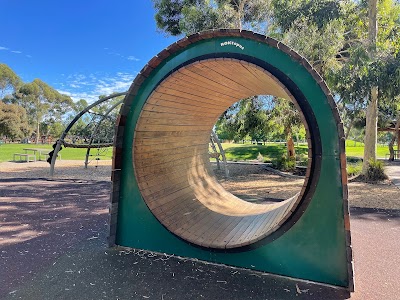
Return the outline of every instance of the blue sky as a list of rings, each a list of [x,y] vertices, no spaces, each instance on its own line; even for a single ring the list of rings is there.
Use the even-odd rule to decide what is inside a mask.
[[[124,91],[128,89],[135,76],[150,59],[164,48],[179,39],[175,37],[167,37],[162,33],[157,32],[154,17],[153,5],[151,0],[118,0],[114,1],[98,0],[36,0],[0,0],[2,31],[0,37],[0,62],[9,65],[26,83],[38,77],[58,90],[71,96],[74,100],[85,99],[91,102],[96,99],[102,94],[109,94],[114,91]]]

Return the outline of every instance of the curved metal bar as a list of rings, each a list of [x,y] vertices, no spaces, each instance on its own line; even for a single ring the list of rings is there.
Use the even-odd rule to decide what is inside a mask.
[[[94,139],[94,137],[97,133],[99,129],[101,124],[107,117],[118,105],[122,104],[122,103],[124,99],[122,99],[115,104],[108,110],[106,112],[103,116],[103,118],[98,122],[91,135],[88,146],[85,159],[85,168],[87,168],[88,164],[89,157],[90,153],[91,146]]]
[[[64,139],[74,124],[86,113],[92,108],[110,99],[127,94],[127,92],[120,92],[122,93],[117,93],[98,100],[92,104],[88,106],[83,110],[75,116],[75,117],[70,123],[64,131],[59,139],[57,140],[55,149],[54,150],[54,154],[53,154],[50,166],[50,176],[54,176],[54,170],[56,158],[59,151],[60,151],[61,145],[63,143]]]

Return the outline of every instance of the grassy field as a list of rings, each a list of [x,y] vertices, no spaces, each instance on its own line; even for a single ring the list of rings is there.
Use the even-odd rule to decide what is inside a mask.
[[[222,145],[226,152],[227,160],[252,160],[257,159],[258,152],[262,154],[266,160],[272,160],[282,155],[286,150],[286,146],[282,143],[269,143],[266,145],[238,144],[224,143]],[[346,141],[346,152],[347,156],[363,158],[364,147],[362,143],[350,141]],[[377,149],[377,154],[378,158],[385,158],[385,156],[389,151],[387,145],[380,145]],[[307,152],[307,144],[300,144],[299,146],[295,146],[297,154],[301,154],[305,155]]]
[[[222,145],[225,150],[226,154],[227,160],[233,161],[256,160],[259,153],[263,156],[265,161],[271,161],[282,156],[282,155],[286,150],[285,144],[281,143],[269,143],[266,145],[240,144],[233,144],[223,143]],[[303,154],[305,157],[307,154],[307,145],[303,144],[295,147],[298,154]]]
[[[269,143],[266,145],[240,144],[223,143],[222,145],[226,152],[227,159],[232,161],[255,160],[260,152],[266,161],[271,161],[281,156],[286,150],[285,144],[281,143]],[[14,153],[25,153],[24,148],[40,148],[52,150],[51,145],[19,144],[0,144],[0,162],[8,161],[12,161]],[[60,153],[63,160],[85,160],[86,149],[72,148],[63,148]],[[363,157],[364,148],[362,143],[356,143],[352,141],[346,141],[346,150],[347,156]],[[107,160],[112,158],[112,147],[100,149],[98,158],[101,160]],[[298,155],[299,154],[306,156],[307,152],[307,144],[301,144],[295,147]],[[385,158],[386,153],[389,153],[387,146],[378,146],[378,158]],[[94,155],[98,153],[97,149],[91,149],[91,155]],[[91,159],[95,159],[95,156],[92,156]]]
[[[13,153],[25,153],[24,148],[45,149],[52,150],[52,146],[39,144],[40,145],[30,144],[0,144],[0,162],[9,161],[13,161]],[[63,148],[60,152],[62,160],[80,160],[84,161],[86,154],[86,149],[78,148]],[[107,160],[112,158],[112,147],[100,149],[98,158],[101,160]],[[91,149],[90,154],[95,155],[98,153],[97,149]],[[91,160],[96,158],[96,156],[92,156],[90,158]],[[34,152],[28,151],[31,155]]]

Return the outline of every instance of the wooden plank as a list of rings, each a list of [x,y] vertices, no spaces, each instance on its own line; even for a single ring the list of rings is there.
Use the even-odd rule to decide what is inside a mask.
[[[248,98],[247,93],[245,93],[241,90],[236,89],[231,86],[222,84],[219,80],[220,75],[213,74],[215,77],[209,75],[207,68],[203,66],[199,64],[194,64],[189,66],[189,67],[182,71],[178,69],[178,72],[182,72],[187,78],[188,81],[195,81],[217,89],[221,90],[221,92],[225,94],[227,93],[238,99]]]
[[[152,191],[148,191],[148,193],[144,193],[141,191],[142,196],[146,199],[152,199],[152,198],[156,199],[173,193],[190,186],[187,182],[188,181],[184,181],[180,184],[177,184],[173,186],[164,187],[158,188],[160,189],[155,189]]]
[[[201,144],[205,144],[209,142],[209,138],[211,138],[207,135],[197,136],[194,137],[189,135],[190,136],[182,137],[157,137],[150,139],[149,138],[145,139],[134,139],[134,145],[158,145],[171,143],[185,145],[183,144],[189,145],[195,142]]]
[[[183,148],[178,148],[174,151],[169,151],[166,153],[162,153],[162,151],[149,152],[139,151],[132,153],[136,164],[140,166],[147,166],[161,163],[164,161],[172,161],[180,159],[187,158],[194,156],[203,155],[208,157],[208,150],[205,146],[199,145],[201,146],[196,145],[194,146],[190,146]]]
[[[183,195],[175,199],[162,204],[153,209],[153,213],[157,214],[164,220],[163,225],[168,225],[173,221],[175,214],[182,214],[189,210],[198,208],[200,206],[197,202],[189,200],[191,195],[190,192],[189,194]]]
[[[186,197],[193,197],[190,195],[193,195],[193,189],[189,186],[187,186],[167,195],[163,195],[162,197],[149,199],[145,199],[145,201],[149,207],[154,208],[167,204],[171,202],[177,202],[174,200]]]
[[[181,226],[188,225],[187,223],[183,225],[181,221],[183,214],[189,211],[193,211],[193,213],[190,218],[190,222],[195,222],[198,215],[203,214],[207,209],[196,201],[188,201],[184,202],[181,202],[166,214],[164,220],[163,218],[163,223],[165,226],[169,226],[173,228],[176,228]]]
[[[186,229],[182,229],[182,231],[186,231],[186,233],[196,238],[196,244],[200,244],[206,240],[210,239],[209,233],[215,231],[219,226],[223,226],[225,220],[227,222],[228,217],[222,214],[216,213],[210,210],[205,218],[204,216],[202,219],[185,230]]]
[[[140,118],[147,118],[151,116],[152,118],[156,118],[167,119],[165,120],[171,119],[173,120],[177,118],[177,117],[181,119],[182,120],[193,121],[197,121],[198,117],[197,116],[187,115],[178,115],[175,113],[167,112],[163,112],[145,111],[143,110],[141,113]],[[207,114],[202,117],[206,120],[212,120],[215,118],[213,117],[209,117]]]
[[[195,66],[191,65],[187,67],[180,69],[173,74],[175,75],[186,82],[196,82],[201,86],[205,86],[209,87],[209,89],[218,91],[222,93],[237,99],[241,99],[245,97],[245,94],[240,90],[236,90],[231,88],[227,86],[223,86],[217,81],[215,81],[215,78],[210,78],[200,71],[196,70]]]
[[[205,148],[205,146],[208,150],[208,141],[206,142],[200,140],[200,142],[194,139],[190,142],[186,141],[171,142],[167,143],[145,144],[134,144],[134,147],[135,153],[142,151],[147,152],[145,153],[152,152],[165,153],[169,151],[172,151],[176,149],[184,149],[189,150],[193,148],[197,148],[200,147]]]
[[[191,106],[190,104],[184,105],[172,105],[172,102],[162,102],[164,103],[152,104],[146,104],[143,109],[143,110],[147,111],[158,112],[170,112],[175,113],[178,115],[185,115],[200,116],[204,115],[204,112],[195,107]],[[219,117],[220,113],[215,111],[210,111],[206,113],[210,117]]]
[[[242,246],[246,245],[251,240],[250,238],[253,234],[258,228],[262,222],[262,221],[265,217],[265,214],[261,214],[259,215],[255,215],[251,222],[245,231],[240,234],[240,236],[237,236],[232,239],[230,244],[229,242],[227,246],[236,246],[234,247]],[[234,245],[232,242],[235,241]]]
[[[172,102],[185,103],[190,103],[196,106],[201,107],[205,107],[214,105],[221,108],[230,106],[232,102],[236,102],[237,98],[232,96],[228,96],[219,92],[215,92],[211,93],[204,87],[198,90],[190,86],[186,86],[170,83],[169,83],[164,86],[159,86],[152,95],[147,101],[147,103],[153,103],[150,101],[154,101],[158,99],[167,100]]]
[[[234,101],[236,102],[238,98],[236,93],[232,93],[232,90],[222,86],[214,87],[205,83],[195,84],[198,81],[191,81],[190,78],[182,73],[181,79],[170,79],[161,86],[166,89],[170,89],[174,91],[182,91],[189,94],[196,95],[203,98],[206,102],[210,103],[210,99],[215,99],[219,100],[220,104],[226,105]],[[167,92],[163,92],[167,94],[174,95],[173,93]]]
[[[217,61],[208,63],[209,68],[213,70],[222,74],[234,82],[232,83],[245,90],[249,91],[249,96],[261,94],[264,94],[266,89],[260,87],[253,81],[245,77],[244,70],[243,66],[239,63],[234,64],[233,60],[225,59],[222,61]]]
[[[191,174],[191,169],[195,169],[201,165],[197,165],[195,166],[191,166],[191,168],[175,168],[170,171],[170,172],[163,174],[159,173],[155,174],[148,174],[138,178],[138,182],[143,190],[145,190],[154,186],[159,186],[169,184],[174,184],[176,180],[181,180],[182,176],[188,178],[189,174]]]
[[[207,130],[207,128],[210,132],[212,128],[211,129],[209,125],[149,125],[145,124],[136,129],[142,131],[158,131],[156,132],[163,131],[183,131],[202,130]]]
[[[268,94],[269,94],[280,97],[290,100],[291,97],[287,94],[283,86],[273,75],[257,66],[254,65],[243,61],[239,61],[247,70],[250,73],[256,78],[261,86],[268,89]]]
[[[204,163],[208,163],[208,160],[199,159],[195,158],[196,162],[193,162],[192,159],[184,159],[186,160],[181,159],[173,161],[169,161],[165,162],[161,165],[154,165],[142,167],[139,167],[136,163],[135,165],[135,169],[138,178],[145,176],[148,174],[153,174],[158,172],[162,174],[167,172],[171,170],[171,168],[176,167],[185,166],[187,167],[199,165]]]
[[[201,124],[206,125],[206,124],[211,128],[213,127],[215,123],[215,119],[213,118],[201,120],[202,119],[197,118],[197,120],[186,120],[182,118],[177,117],[174,119],[165,119],[158,117],[158,119],[155,115],[154,117],[141,117],[138,122],[136,126],[151,125],[172,125],[177,126],[186,125],[186,126],[190,125]]]
[[[272,228],[277,216],[283,212],[281,211],[285,211],[286,207],[286,205],[284,205],[265,215],[265,219],[261,222],[260,222],[258,227],[257,229],[253,231],[253,235],[250,235],[249,238],[251,240],[258,240],[264,237]]]
[[[244,98],[254,95],[254,90],[245,86],[244,86],[239,83],[234,79],[230,77],[230,73],[235,70],[227,70],[224,68],[224,64],[222,60],[216,61],[209,60],[211,61],[201,62],[199,63],[211,73],[213,77],[218,78],[218,82],[220,82],[222,86],[223,85],[237,90],[243,91],[243,93],[247,96]],[[224,71],[220,70],[224,69]]]
[[[174,96],[176,101],[172,101],[167,99],[162,98],[174,98],[169,95],[165,95],[155,92],[155,94],[147,100],[146,106],[151,106],[155,105],[164,107],[178,109],[182,111],[193,112],[207,112],[207,114],[211,113],[215,111],[224,111],[227,109],[227,105],[221,106],[214,106],[211,104],[205,104],[198,102],[196,106],[194,103],[195,99],[188,98],[188,101],[177,101],[179,100],[178,96]]]
[[[174,137],[172,138],[187,137],[192,137],[197,138],[198,136],[209,137],[211,133],[210,129],[206,130],[197,130],[190,132],[175,131],[163,132],[154,132],[142,131],[136,130],[134,140],[139,139],[150,139],[165,138]]]
[[[159,184],[152,182],[148,182],[141,180],[143,181],[138,182],[139,187],[142,194],[142,195],[148,197],[145,199],[150,199],[154,196],[152,196],[160,191],[162,191],[168,189],[174,189],[174,186],[189,186],[190,184],[189,185],[187,174],[181,174],[173,178],[171,177],[170,179],[163,181],[159,182]],[[155,196],[157,197],[160,195]]]
[[[213,70],[208,67],[208,63],[214,60],[207,60],[196,63],[190,66],[190,71],[198,75],[208,79],[216,83],[220,86],[230,89],[234,91],[240,95],[244,95],[241,97],[237,97],[240,99],[247,98],[251,92],[247,89],[243,90],[243,88],[234,84],[234,82],[222,74]]]

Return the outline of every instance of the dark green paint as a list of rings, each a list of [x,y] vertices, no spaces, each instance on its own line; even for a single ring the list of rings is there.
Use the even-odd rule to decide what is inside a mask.
[[[133,102],[124,133],[124,148],[123,159],[124,163],[121,180],[117,237],[117,244],[130,247],[162,252],[209,261],[231,265],[346,287],[349,281],[347,267],[343,210],[342,187],[340,175],[339,150],[336,123],[325,95],[313,78],[304,67],[283,52],[266,44],[239,37],[227,37],[200,41],[169,57],[153,71],[143,84]],[[174,68],[187,61],[203,55],[227,51],[245,54],[265,61],[279,69],[292,79],[305,96],[313,110],[320,130],[323,156],[321,174],[314,196],[307,209],[298,222],[287,232],[275,241],[251,250],[240,252],[217,252],[193,246],[172,234],[161,225],[149,210],[142,198],[134,175],[132,155],[132,145],[134,130],[142,108],[147,98],[162,78]],[[235,41],[244,46],[244,50],[231,46],[220,47],[220,43],[228,40]]]

